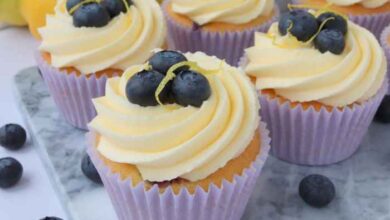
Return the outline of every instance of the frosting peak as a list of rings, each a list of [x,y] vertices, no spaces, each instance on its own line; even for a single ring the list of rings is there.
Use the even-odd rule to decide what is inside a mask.
[[[94,104],[98,113],[96,118],[90,123],[90,127],[101,136],[98,146],[98,151],[110,160],[120,163],[127,163],[136,165],[144,180],[155,181],[166,181],[180,177],[192,181],[201,180],[213,173],[243,152],[252,140],[259,121],[258,115],[259,105],[256,92],[249,79],[238,69],[230,66],[215,57],[210,57],[202,53],[198,52],[194,54],[188,53],[184,55],[190,61],[195,62],[202,68],[208,70],[218,70],[216,74],[205,75],[209,81],[212,92],[210,98],[198,108],[189,106],[184,108],[176,105],[172,109],[165,106],[142,107],[131,103],[127,100],[125,93],[126,84],[131,76],[144,69],[145,65],[133,66],[124,73],[121,78],[108,79],[105,96],[94,100]]]
[[[271,27],[268,34],[256,33],[255,46],[246,50],[249,63],[246,67],[246,72],[251,76],[256,78],[256,85],[258,89],[274,89],[276,93],[292,101],[304,102],[313,101],[317,101],[326,105],[338,107],[346,106],[355,102],[360,102],[365,101],[376,94],[382,85],[384,81],[387,64],[384,53],[376,39],[369,31],[351,22],[348,23],[349,29],[346,38],[346,48],[342,54],[336,55],[329,52],[322,53],[312,46],[302,44],[302,46],[296,45],[292,48],[279,46],[275,41],[275,38],[279,40],[285,38],[280,36],[278,31],[277,22]]]
[[[111,20],[109,24],[101,28],[85,27],[78,28],[73,25],[72,17],[65,8],[66,0],[59,0],[55,9],[55,14],[47,16],[47,25],[39,30],[42,37],[41,51],[49,52],[51,56],[52,65],[58,68],[67,67],[75,67],[84,74],[88,74],[110,68],[123,69],[132,65],[141,63],[148,59],[151,54],[152,49],[161,47],[164,43],[166,33],[166,29],[161,9],[155,0],[134,0],[127,13],[122,13]]]
[[[267,16],[271,14],[274,7],[274,0],[200,0],[196,1],[180,0],[172,0],[172,5],[173,11],[179,14],[185,15],[198,24],[202,25],[213,22],[220,22],[236,24],[242,24],[247,23],[255,19],[260,16]]]

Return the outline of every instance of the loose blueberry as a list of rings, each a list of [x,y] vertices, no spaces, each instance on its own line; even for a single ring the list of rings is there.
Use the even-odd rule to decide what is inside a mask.
[[[382,100],[381,104],[378,109],[375,116],[375,121],[383,123],[390,123],[390,96],[384,96],[386,97]]]
[[[82,171],[86,177],[90,179],[92,181],[98,184],[102,184],[102,181],[98,172],[92,162],[88,154],[85,154],[82,160],[81,167]]]
[[[299,194],[304,201],[311,206],[319,208],[323,207],[327,205],[334,199],[335,195],[335,188],[332,182],[326,177],[318,174],[314,174],[306,177],[300,182],[299,189]]]
[[[123,13],[127,12],[127,9],[124,3],[124,0],[103,0],[101,3],[102,6],[107,10],[111,17],[111,18],[115,17],[121,13],[122,11]],[[132,4],[132,1],[130,0],[126,0],[129,6]]]
[[[318,23],[321,24],[327,19],[330,18],[334,18],[332,19],[327,21],[323,27],[323,29],[329,29],[336,30],[340,31],[344,36],[347,32],[348,25],[346,20],[341,16],[331,12],[324,12],[326,13],[322,13],[317,19]]]
[[[63,220],[63,219],[56,217],[47,217],[40,219],[41,220]]]
[[[282,15],[280,19],[278,28],[281,35],[286,35],[288,30],[294,36],[300,41],[306,42],[307,41],[313,36],[317,33],[319,27],[316,18],[311,14],[306,11],[302,10],[293,10]],[[290,26],[292,28],[289,30]]]
[[[69,13],[70,11],[70,10],[78,4],[82,2],[84,0],[67,0],[66,4],[66,8]]]
[[[12,150],[17,150],[23,147],[26,141],[27,136],[26,133],[25,129],[19,125],[15,124],[8,124],[0,128],[0,145],[7,149]]]
[[[322,53],[324,53],[328,51],[334,54],[340,54],[344,51],[345,45],[345,38],[343,34],[339,31],[330,29],[323,29],[318,35],[315,39],[314,42],[314,46]]]
[[[185,106],[192,105],[190,106],[200,107],[204,101],[208,99],[211,94],[211,90],[210,85],[206,77],[201,74],[191,70],[184,70],[177,75],[173,81],[172,88],[172,93],[174,98],[179,105]]]
[[[146,107],[147,106],[155,106],[159,104],[155,98],[155,93],[157,89],[164,77],[164,75],[154,70],[144,70],[131,77],[126,86],[126,95],[128,99],[131,103]],[[170,87],[171,83],[168,83],[160,94],[159,99],[164,103],[169,99],[169,95]]]
[[[73,22],[74,26],[79,27],[102,27],[108,24],[111,19],[109,14],[105,8],[99,4],[95,3],[89,3],[83,5],[76,10],[73,15]]]
[[[13,186],[21,179],[23,171],[23,167],[22,166],[16,159],[9,157],[5,158],[0,159],[0,188],[8,188]]]
[[[166,50],[155,53],[149,60],[149,63],[152,67],[155,70],[165,75],[169,69],[171,67],[176,64],[180,62],[187,61],[186,57],[182,54],[175,51]],[[175,71],[176,74],[183,70],[187,70],[189,68],[187,67],[182,67]]]

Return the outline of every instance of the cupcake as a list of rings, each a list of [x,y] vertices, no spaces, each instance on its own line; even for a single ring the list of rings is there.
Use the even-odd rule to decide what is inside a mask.
[[[381,44],[384,49],[387,59],[388,66],[387,73],[389,79],[390,69],[390,24],[383,32],[381,36]],[[390,88],[389,91],[388,90],[387,94],[390,94]]]
[[[390,22],[390,0],[352,0],[354,1],[346,0],[294,0],[292,1],[298,4],[307,4],[313,6],[318,6],[326,8],[332,10],[348,15],[351,20],[352,21],[357,24],[368,29],[379,39],[380,35],[383,30]]]
[[[106,79],[121,75],[125,67],[145,62],[152,55],[150,50],[163,46],[166,33],[166,28],[161,9],[155,0],[109,0],[97,1],[59,0],[55,8],[55,14],[47,16],[47,25],[39,30],[42,37],[42,42],[36,57],[40,71],[57,106],[67,122],[80,129],[87,129],[87,124],[97,114],[92,103],[93,98],[104,95]]]
[[[168,27],[168,44],[170,48],[186,52],[191,52],[202,51],[210,55],[215,55],[221,59],[225,59],[230,65],[236,65],[242,55],[245,48],[253,45],[253,36],[256,31],[261,31],[265,32],[273,21],[278,12],[275,5],[274,0],[250,0],[242,1],[232,0],[224,1],[218,0],[200,1],[168,0],[163,3],[163,9]]]
[[[278,158],[292,163],[306,165],[326,165],[341,161],[351,156],[358,148],[387,89],[386,70],[387,63],[383,51],[374,35],[366,29],[346,20],[338,14],[327,12],[314,15],[304,10],[294,10],[282,16],[279,22],[272,25],[267,34],[257,33],[255,39],[255,46],[246,50],[246,57],[241,64],[245,69],[246,73],[253,79],[260,94],[261,110],[261,116],[270,128],[272,143],[271,153]]]
[[[240,219],[260,173],[268,154],[270,140],[264,123],[260,122],[258,114],[259,107],[258,96],[250,81],[241,70],[230,66],[223,61],[200,52],[183,54],[172,51],[159,51],[146,64],[132,66],[120,77],[115,77],[107,80],[106,95],[93,101],[97,111],[97,115],[90,124],[88,152],[102,179],[116,211],[118,218],[122,220],[135,219],[168,219],[173,220],[190,219]]]

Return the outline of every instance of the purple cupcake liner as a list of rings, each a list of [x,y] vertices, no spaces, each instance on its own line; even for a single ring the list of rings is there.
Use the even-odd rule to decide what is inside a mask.
[[[277,8],[276,10],[276,15],[266,23],[244,31],[216,32],[212,32],[206,31],[201,28],[195,26],[191,27],[187,27],[178,23],[173,19],[171,17],[167,11],[167,7],[170,1],[165,1],[162,8],[166,19],[168,30],[168,47],[171,49],[186,52],[193,52],[202,51],[209,55],[217,57],[224,60],[231,65],[236,66],[245,49],[253,45],[254,43],[254,32],[267,32],[271,24],[275,21],[278,14]]]
[[[105,187],[110,197],[119,220],[152,220],[156,219],[169,220],[218,220],[222,219],[227,220],[238,220],[242,217],[247,203],[255,186],[256,181],[268,156],[270,145],[269,133],[264,123],[260,123],[261,139],[261,152],[251,166],[243,171],[243,175],[235,176],[233,182],[224,180],[220,188],[213,184],[211,184],[207,192],[200,187],[195,190],[194,194],[190,194],[187,189],[183,188],[179,194],[175,194],[170,186],[167,188],[164,193],[160,193],[157,184],[153,185],[152,189],[146,190],[143,182],[134,187],[131,179],[122,180],[119,175],[112,172],[104,163],[98,155],[95,147],[96,143],[96,134],[92,132],[87,134],[88,146],[88,152],[101,177]]]
[[[49,65],[42,57],[40,53],[36,53],[36,59],[43,78],[56,105],[59,110],[63,115],[66,121],[73,126],[80,129],[88,130],[87,124],[96,116],[96,112],[92,102],[93,98],[99,97],[105,95],[105,85],[108,78],[106,75],[98,78],[93,74],[89,77],[83,75],[77,76],[76,72],[70,73],[60,70]]]
[[[387,90],[388,82],[386,78],[384,84],[375,96],[363,103],[359,104],[355,104],[351,107],[346,107],[341,110],[336,108],[329,112],[324,106],[317,112],[312,106],[305,110],[300,103],[293,108],[290,102],[280,103],[279,98],[271,98],[266,95],[261,95],[260,100],[262,108],[260,113],[263,120],[268,124],[270,130],[272,142],[271,154],[282,160],[295,164],[306,165],[328,165],[342,161],[353,155],[357,150]]]
[[[387,60],[387,75],[390,80],[390,45],[389,41],[390,33],[390,26],[388,26],[383,32],[381,35],[380,42],[384,50]],[[390,94],[390,86],[389,88],[386,94]]]
[[[360,15],[348,14],[349,17],[351,21],[363,27],[364,27],[370,31],[379,39],[381,34],[383,30],[390,22],[390,12],[385,12],[387,13],[381,13],[365,15]],[[293,4],[298,4],[301,2],[298,0],[292,0]]]

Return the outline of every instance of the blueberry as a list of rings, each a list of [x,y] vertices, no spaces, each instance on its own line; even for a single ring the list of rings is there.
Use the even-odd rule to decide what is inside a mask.
[[[19,125],[15,124],[8,124],[0,128],[0,145],[7,149],[12,150],[17,150],[23,147],[25,143],[27,138],[25,129]]]
[[[76,10],[73,15],[73,22],[74,26],[79,27],[102,27],[108,24],[111,19],[109,14],[105,8],[99,4],[95,3],[89,3],[83,5]]]
[[[23,171],[23,167],[22,166],[16,159],[9,157],[5,158],[0,159],[0,188],[8,188],[13,186],[21,179]]]
[[[177,75],[174,80],[172,86],[172,90],[173,96],[176,101],[179,105],[185,106],[192,105],[190,106],[200,107],[204,101],[208,99],[211,94],[211,90],[210,85],[206,77],[201,74],[191,70],[184,70]]]
[[[279,21],[279,26],[278,24],[279,31],[282,36],[286,35],[291,25],[291,28],[289,32],[294,36],[300,41],[306,42],[307,41],[313,36],[317,33],[319,26],[317,21],[315,17],[311,14],[306,11],[302,10],[293,10],[282,15]]]
[[[127,12],[127,9],[124,3],[124,0],[103,0],[101,3],[102,6],[107,10],[111,17],[112,18],[118,15],[122,12],[124,13]],[[129,6],[132,5],[132,1],[130,0],[126,0]]]
[[[376,113],[375,117],[375,121],[383,123],[390,123],[390,96],[385,96],[380,105]]]
[[[320,14],[320,15],[317,19],[318,23],[321,24],[327,19],[329,18],[333,18],[332,20],[328,20],[323,27],[323,29],[329,29],[336,30],[340,31],[344,36],[347,32],[348,24],[346,20],[341,16],[331,12],[327,12]]]
[[[78,4],[82,2],[84,0],[67,0],[66,4],[66,8],[69,13],[70,11],[70,10]]]
[[[180,62],[187,61],[187,58],[182,54],[175,51],[165,50],[156,53],[149,59],[149,63],[152,67],[155,70],[165,75],[171,66],[172,66]],[[175,73],[179,73],[180,71],[188,69],[188,67],[182,67],[175,71]]]
[[[318,35],[315,39],[314,42],[314,46],[322,53],[324,53],[328,51],[334,54],[340,54],[344,51],[345,45],[345,38],[343,34],[339,31],[330,29],[323,29]]]
[[[88,154],[85,154],[83,158],[82,159],[81,168],[84,175],[92,181],[98,184],[102,184],[102,181],[98,172],[92,162]]]
[[[307,176],[300,182],[299,189],[299,194],[304,201],[311,206],[319,208],[323,207],[327,205],[334,199],[335,195],[335,188],[333,184],[330,179],[324,176],[316,174],[311,175]]]
[[[164,77],[164,75],[154,70],[144,70],[131,77],[126,86],[126,95],[129,101],[134,104],[137,104],[144,107],[149,106],[155,106],[159,104],[155,98],[155,93],[157,89]],[[165,103],[169,98],[169,94],[170,88],[171,83],[168,83],[160,94],[159,97],[161,102]]]
[[[40,219],[41,220],[63,220],[61,218],[55,217],[47,217]]]

